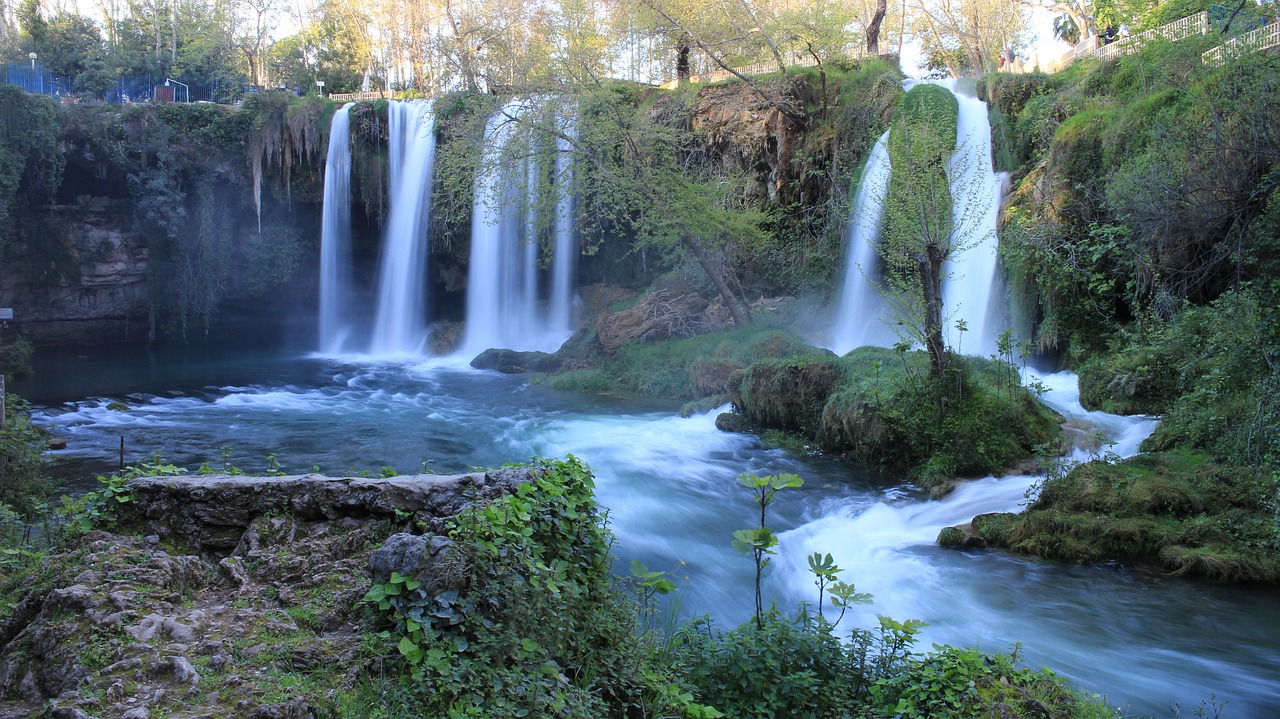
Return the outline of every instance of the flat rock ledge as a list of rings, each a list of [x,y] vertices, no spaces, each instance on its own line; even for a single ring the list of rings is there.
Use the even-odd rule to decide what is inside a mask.
[[[539,467],[523,467],[450,476],[422,475],[381,478],[303,476],[257,477],[215,475],[141,478],[128,482],[132,500],[119,504],[113,531],[94,530],[72,539],[7,586],[0,612],[0,718],[101,719],[304,719],[334,715],[340,697],[395,658],[396,647],[369,644],[364,596],[373,581],[385,581],[392,571],[415,577],[433,592],[462,588],[451,543],[444,535],[448,521],[471,505],[488,503],[540,475]]]
[[[361,521],[399,518],[417,522],[434,531],[472,502],[484,502],[513,491],[516,486],[529,480],[533,468],[507,468],[498,470],[457,475],[407,475],[388,478],[328,477],[315,474],[274,477],[211,475],[136,478],[127,483],[134,499],[116,509],[121,525],[134,526],[147,535],[154,535],[212,554],[226,554],[235,548],[255,517],[284,514],[305,522],[348,520]]]

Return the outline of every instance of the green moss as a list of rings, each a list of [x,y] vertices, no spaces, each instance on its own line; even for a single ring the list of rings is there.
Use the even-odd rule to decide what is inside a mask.
[[[954,358],[955,376],[945,378],[946,386],[927,378],[927,361],[922,352],[899,354],[889,349],[863,347],[842,358],[818,357],[760,360],[749,367],[732,385],[734,405],[754,425],[799,434],[823,449],[842,452],[854,460],[912,474],[925,485],[941,484],[959,475],[979,475],[1006,468],[1031,455],[1035,447],[1056,438],[1058,418],[1017,382],[1007,364],[972,358]],[[939,399],[944,393],[952,399],[944,405]]]
[[[1156,564],[1176,574],[1226,581],[1280,581],[1280,527],[1275,524],[1275,479],[1216,463],[1205,454],[1182,451],[1140,455],[1120,463],[1089,462],[1045,483],[1035,503],[1024,514],[981,515],[972,525],[992,545],[1056,560],[1084,563],[1120,560]]]

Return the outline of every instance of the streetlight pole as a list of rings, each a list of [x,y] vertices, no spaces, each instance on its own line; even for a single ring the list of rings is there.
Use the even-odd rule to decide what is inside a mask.
[[[164,85],[169,88],[171,83],[182,86],[186,92],[186,101],[189,105],[190,101],[189,92],[189,86],[181,82],[170,78],[166,78]]]
[[[30,52],[29,57],[31,61],[31,69],[34,70],[35,68],[35,62],[38,56],[36,52]]]

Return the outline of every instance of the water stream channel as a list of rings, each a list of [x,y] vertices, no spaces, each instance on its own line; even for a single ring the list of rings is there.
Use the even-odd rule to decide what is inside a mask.
[[[289,472],[320,471],[334,475],[391,466],[401,471],[459,472],[542,456],[578,455],[591,465],[614,533],[620,569],[633,558],[678,577],[682,614],[710,613],[724,625],[740,622],[752,612],[751,563],[731,547],[731,533],[753,522],[752,500],[734,479],[740,472],[796,472],[806,479],[804,488],[783,493],[770,511],[770,524],[782,531],[780,556],[767,572],[766,596],[787,608],[817,597],[804,563],[811,551],[831,552],[860,590],[874,593],[875,601],[844,622],[874,627],[877,614],[928,621],[919,647],[938,641],[1006,651],[1018,641],[1030,666],[1048,665],[1139,715],[1171,716],[1170,706],[1181,702],[1184,715],[1211,695],[1230,702],[1227,717],[1267,717],[1280,711],[1280,595],[1273,589],[1217,586],[1123,566],[1073,567],[989,551],[957,552],[934,545],[938,530],[982,512],[1017,509],[1036,478],[1010,477],[969,482],[942,501],[930,501],[892,477],[878,477],[831,457],[798,455],[763,447],[755,437],[716,431],[713,414],[681,419],[674,403],[562,393],[510,376],[472,370],[456,359],[381,361],[230,350],[42,354],[39,375],[13,388],[38,403],[36,419],[70,442],[55,458],[59,479],[71,490],[91,487],[93,475],[113,470],[122,436],[130,463],[161,451],[167,461],[190,467],[209,460],[217,467],[222,447],[232,447],[231,464],[260,472],[273,452]],[[1111,435],[1117,453],[1131,453],[1154,422],[1092,413],[1088,417]],[[1061,412],[1081,415],[1072,374],[1044,376],[1046,402]],[[124,402],[129,411],[107,409],[111,401]]]

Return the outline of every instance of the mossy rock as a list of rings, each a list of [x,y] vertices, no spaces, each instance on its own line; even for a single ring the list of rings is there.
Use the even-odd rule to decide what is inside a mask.
[[[1055,560],[1077,563],[1125,561],[1159,566],[1174,574],[1220,581],[1280,582],[1280,533],[1274,525],[1274,510],[1270,502],[1278,487],[1275,477],[1257,477],[1249,470],[1217,464],[1206,455],[1182,451],[1141,455],[1122,462],[1094,461],[1078,466],[1064,476],[1047,480],[1036,502],[1023,514],[986,514],[974,518],[973,527],[990,545]]]

